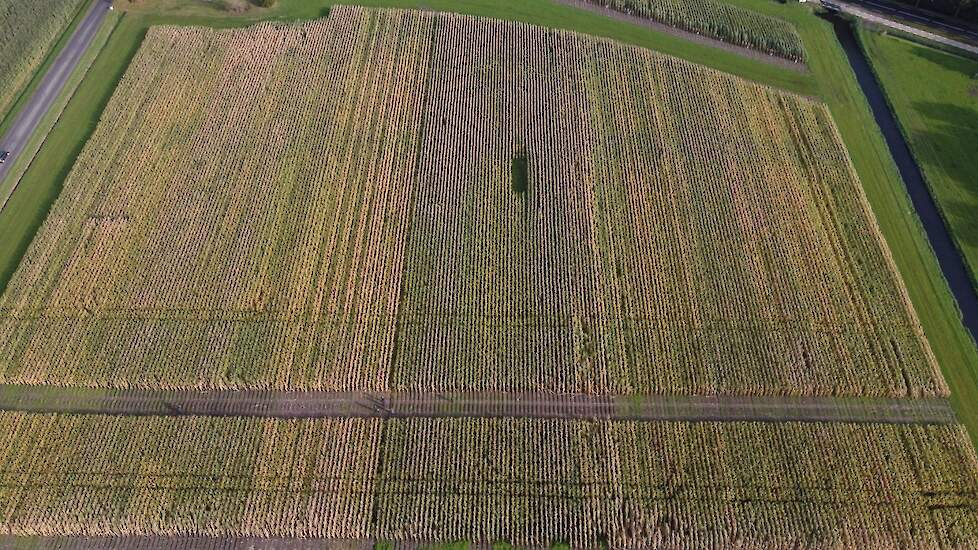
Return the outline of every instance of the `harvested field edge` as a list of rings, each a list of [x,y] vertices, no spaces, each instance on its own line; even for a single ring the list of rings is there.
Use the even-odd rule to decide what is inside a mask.
[[[748,396],[602,396],[578,394],[487,392],[443,393],[413,392],[345,392],[117,390],[6,385],[0,387],[0,410],[45,413],[66,413],[150,416],[230,416],[288,418],[524,418],[684,421],[783,421],[915,424],[954,424],[956,420],[948,400],[939,398],[900,399],[752,397]]]

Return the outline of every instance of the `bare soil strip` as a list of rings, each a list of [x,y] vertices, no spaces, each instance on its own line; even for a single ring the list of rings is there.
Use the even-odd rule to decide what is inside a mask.
[[[670,34],[689,41],[725,50],[738,55],[773,65],[801,72],[807,72],[807,66],[803,63],[793,61],[760,51],[719,40],[708,36],[690,32],[646,18],[621,12],[582,0],[554,0],[555,3],[562,4],[625,22],[644,26],[653,30]]]
[[[123,390],[2,385],[0,389],[0,410],[33,412],[163,416],[239,416],[289,418],[333,417],[338,418],[474,417],[493,418],[505,417],[671,421],[789,421],[947,424],[957,421],[948,401],[941,398],[895,399],[841,398],[826,397],[666,396],[643,395],[611,396],[572,394],[482,392],[478,393],[229,391],[197,391]]]

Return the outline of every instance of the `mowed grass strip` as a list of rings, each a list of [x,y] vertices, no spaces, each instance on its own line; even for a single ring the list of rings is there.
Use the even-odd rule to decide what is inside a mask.
[[[750,395],[940,396],[947,391],[825,107],[816,103],[639,48],[540,27],[448,14],[335,7],[329,18],[302,26],[263,26],[231,32],[157,27],[150,33],[68,179],[68,184],[1,299],[0,379],[9,383],[129,387],[195,387],[348,390],[528,391]],[[513,192],[512,161],[526,157],[526,191]],[[307,82],[286,90],[285,81]]]
[[[50,108],[39,121],[37,126],[22,147],[8,162],[7,172],[0,184],[0,209],[2,209],[10,195],[19,183],[22,176],[30,166],[36,153],[43,145],[49,133],[59,119],[64,109],[70,101],[75,91],[84,79],[90,67],[101,51],[114,29],[119,17],[118,12],[109,12],[105,17],[102,24],[93,37],[89,47],[80,58]]]
[[[978,463],[961,426],[902,426],[865,424],[628,422],[507,419],[317,419],[295,420],[189,417],[170,418],[91,415],[43,415],[0,412],[0,532],[21,535],[201,535],[215,537],[284,537],[418,541],[468,540],[480,545],[503,540],[521,547],[548,547],[562,541],[574,547],[793,547],[799,544],[814,547],[907,548],[970,547],[978,543],[976,503]]]
[[[137,25],[126,24],[128,19],[123,17],[114,29],[102,51],[92,64],[86,77],[78,87],[39,150],[37,155],[0,213],[0,232],[4,237],[0,242],[0,289],[5,287],[53,203],[59,195],[64,182],[77,156],[95,128],[101,113],[145,34],[145,29]]]

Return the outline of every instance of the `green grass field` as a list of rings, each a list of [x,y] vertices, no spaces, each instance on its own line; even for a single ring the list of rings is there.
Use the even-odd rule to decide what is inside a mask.
[[[960,317],[885,144],[830,24],[814,16],[808,6],[776,3],[765,0],[729,0],[733,3],[794,22],[808,50],[810,74],[798,73],[652,31],[543,1],[439,0],[364,1],[363,4],[440,9],[529,22],[610,37],[680,57],[759,82],[820,98],[831,110],[925,330],[952,391],[952,401],[962,422],[967,426],[973,441],[978,441],[978,352],[960,322]],[[0,234],[12,236],[0,243],[0,286],[4,286],[56,195],[79,150],[87,139],[113,89],[150,25],[163,23],[232,26],[249,24],[258,18],[297,19],[322,16],[329,3],[282,0],[278,8],[235,18],[188,1],[170,0],[174,15],[132,12],[123,17],[102,56],[97,61],[41,153],[46,161],[34,163],[45,168],[31,170],[11,200],[11,207],[0,213]]]
[[[921,168],[928,184],[974,279],[978,271],[978,174],[975,170],[975,154],[978,150],[978,78],[978,61],[961,57],[899,38],[861,28],[859,35],[889,102]]]

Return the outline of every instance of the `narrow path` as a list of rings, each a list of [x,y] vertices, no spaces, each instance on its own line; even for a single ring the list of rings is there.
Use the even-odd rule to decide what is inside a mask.
[[[899,423],[948,424],[956,421],[948,400],[939,398],[901,399],[813,397],[785,397],[609,396],[574,394],[479,392],[468,393],[376,392],[204,391],[118,390],[0,385],[0,410],[33,412],[171,416],[193,415],[208,416],[241,416],[287,418],[346,417],[371,418],[442,417],[590,419],[665,421],[789,421]]]
[[[96,0],[65,46],[45,74],[36,90],[21,110],[5,135],[0,138],[0,150],[9,151],[11,155],[4,164],[0,164],[0,182],[4,179],[17,155],[21,152],[35,130],[58,97],[75,68],[95,37],[105,15],[112,5],[108,0]],[[17,55],[16,52],[0,52],[3,55]],[[0,205],[5,204],[7,197],[0,197]]]
[[[880,14],[847,2],[836,0],[821,0],[822,6],[883,26],[940,44],[956,48],[974,55],[978,55],[978,46],[970,44],[934,33],[888,18]],[[868,2],[866,3],[879,9],[884,7]],[[914,15],[904,12],[898,12],[910,18]],[[928,20],[929,24],[941,24],[936,22]]]
[[[585,0],[553,0],[554,3],[572,7],[614,19],[650,28],[656,31],[663,32],[693,42],[724,50],[741,56],[784,68],[804,73],[808,70],[804,63],[797,62],[760,51],[719,40],[708,36],[690,32],[646,18],[625,13]]]
[[[855,37],[849,23],[838,17],[830,17],[839,41],[857,78],[858,83],[870,106],[875,119],[897,166],[914,208],[923,225],[929,242],[938,260],[941,269],[961,312],[963,324],[970,332],[974,341],[978,343],[978,297],[962,257],[950,235],[950,230],[944,220],[891,110],[869,63]]]

